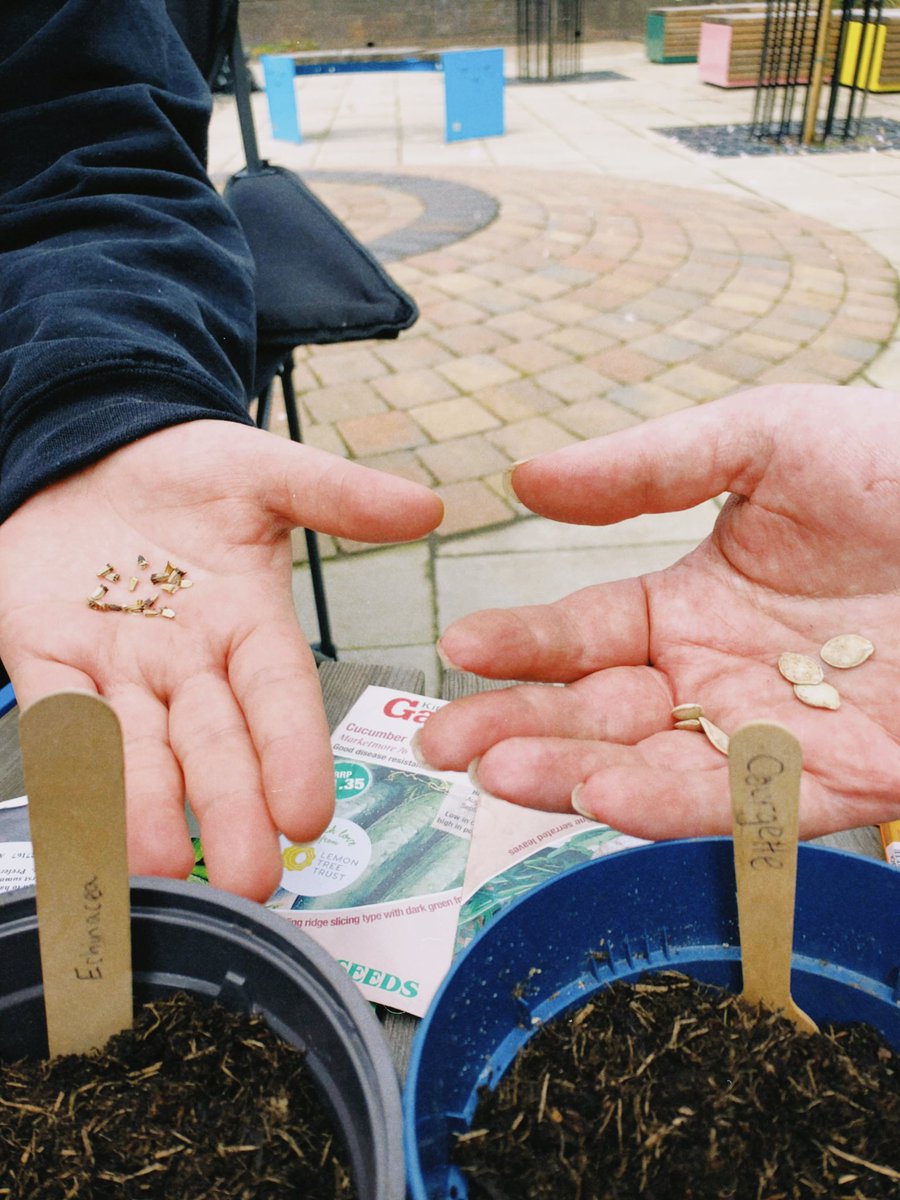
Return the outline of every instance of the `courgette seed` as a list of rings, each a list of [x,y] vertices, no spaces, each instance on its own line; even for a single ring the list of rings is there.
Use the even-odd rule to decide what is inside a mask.
[[[874,652],[874,644],[863,636],[856,634],[843,634],[830,639],[820,650],[820,655],[827,664],[836,668],[847,669],[860,665],[868,659]]]
[[[705,717],[699,717],[701,727],[706,736],[714,748],[727,756],[729,751],[729,737],[717,726]]]
[[[803,654],[792,652],[783,652],[778,659],[778,669],[783,678],[795,685],[815,685],[821,683],[824,678],[824,673],[820,665],[813,659]]]
[[[840,706],[840,696],[836,689],[830,684],[823,682],[813,685],[795,684],[793,690],[798,699],[809,706],[833,710],[837,710]]]

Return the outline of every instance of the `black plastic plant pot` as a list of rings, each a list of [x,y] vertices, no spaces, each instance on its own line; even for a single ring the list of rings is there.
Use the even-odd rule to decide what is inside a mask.
[[[274,1032],[306,1051],[308,1064],[346,1146],[359,1200],[403,1200],[405,1184],[399,1085],[383,1034],[375,1014],[334,959],[306,935],[267,909],[210,887],[154,878],[134,878],[131,882],[131,922],[135,1005],[182,990],[217,1002],[232,1010],[260,1013]],[[28,888],[0,897],[0,1059],[6,1061],[47,1056],[34,891]]]
[[[495,1087],[523,1045],[543,1023],[585,1004],[597,990],[617,980],[634,981],[649,970],[675,970],[734,992],[741,989],[740,952],[732,842],[728,837],[663,842],[617,853],[572,869],[525,895],[490,922],[454,964],[417,1032],[408,1070],[405,1097],[405,1134],[410,1200],[465,1200],[467,1183],[451,1159],[453,1136],[469,1130],[481,1086]],[[803,844],[799,849],[791,992],[799,1006],[820,1024],[868,1022],[892,1045],[900,1050],[900,972],[893,921],[900,908],[900,870],[861,856]]]

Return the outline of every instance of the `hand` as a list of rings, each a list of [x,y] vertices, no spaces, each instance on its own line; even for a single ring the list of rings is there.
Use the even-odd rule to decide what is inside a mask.
[[[681,561],[658,573],[584,589],[553,604],[477,613],[451,625],[440,642],[443,655],[454,666],[494,678],[565,683],[565,688],[523,686],[457,700],[430,718],[417,740],[420,753],[434,767],[463,769],[476,758],[478,785],[491,794],[537,808],[569,812],[574,796],[577,809],[623,832],[654,839],[730,832],[731,822],[726,758],[698,732],[674,731],[670,711],[676,703],[697,702],[726,734],[751,719],[775,719],[793,731],[801,743],[805,764],[800,813],[803,838],[900,816],[900,397],[864,388],[781,386],[756,390],[527,461],[512,472],[515,491],[524,504],[548,518],[574,523],[609,524],[642,513],[681,510],[730,491],[712,535]],[[782,651],[800,651],[815,659],[826,640],[841,633],[860,633],[875,643],[874,657],[853,670],[823,669],[842,697],[837,712],[806,707],[775,667]]]
[[[35,495],[0,527],[0,652],[22,707],[50,692],[72,688],[98,692],[111,702],[122,723],[125,748],[129,859],[131,872],[185,877],[194,861],[184,814],[185,792],[197,816],[212,883],[263,901],[280,880],[279,830],[296,841],[313,839],[324,829],[333,811],[334,785],[329,738],[314,661],[294,613],[291,590],[290,528],[300,523],[334,535],[374,542],[413,539],[431,530],[441,519],[441,502],[425,488],[238,424],[199,420],[155,433],[112,454],[95,465]],[[194,587],[160,598],[178,613],[173,620],[90,610],[85,599],[102,582],[95,577],[109,561],[128,579],[141,553],[157,572],[169,561],[186,571]],[[136,596],[157,592],[143,575]]]

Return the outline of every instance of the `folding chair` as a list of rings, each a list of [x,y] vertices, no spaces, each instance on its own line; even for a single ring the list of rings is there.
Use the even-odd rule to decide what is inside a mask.
[[[256,420],[261,429],[267,427],[271,410],[271,391],[275,378],[279,378],[291,439],[302,442],[299,408],[292,381],[293,351],[297,346],[343,342],[372,338],[393,338],[416,321],[419,312],[413,300],[389,276],[369,252],[294,173],[260,159],[250,99],[250,86],[239,30],[236,26],[230,53],[231,72],[247,165],[227,181],[223,196],[244,230],[256,266],[257,362],[252,396],[257,399]],[[335,657],[317,537],[314,531],[305,532],[319,632],[318,650],[327,657]]]

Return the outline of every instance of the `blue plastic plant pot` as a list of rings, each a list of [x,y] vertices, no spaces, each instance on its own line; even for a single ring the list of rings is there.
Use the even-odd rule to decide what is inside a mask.
[[[403,1200],[405,1191],[400,1090],[383,1032],[371,1008],[334,959],[304,933],[265,908],[210,887],[156,878],[134,878],[131,882],[132,961],[136,1004],[183,990],[216,1001],[233,1010],[260,1013],[274,1032],[306,1051],[308,1065],[347,1148],[352,1174],[360,1200]],[[0,987],[0,1060],[46,1057],[47,1047],[34,895],[31,887],[0,897],[0,961],[4,965]]]
[[[404,1123],[408,1184],[412,1200],[463,1200],[468,1194],[465,1179],[450,1161],[453,1136],[470,1128],[480,1086],[495,1086],[521,1047],[541,1024],[587,1002],[592,993],[616,980],[633,981],[648,970],[675,969],[704,982],[739,992],[741,973],[732,843],[729,837],[659,843],[621,852],[569,870],[511,905],[483,930],[456,962],[417,1032],[407,1076]],[[857,855],[803,844],[799,849],[792,988],[797,1003],[819,1023],[864,1021],[879,1030],[890,1044],[900,1049],[900,963],[894,926],[900,907],[900,870]]]

